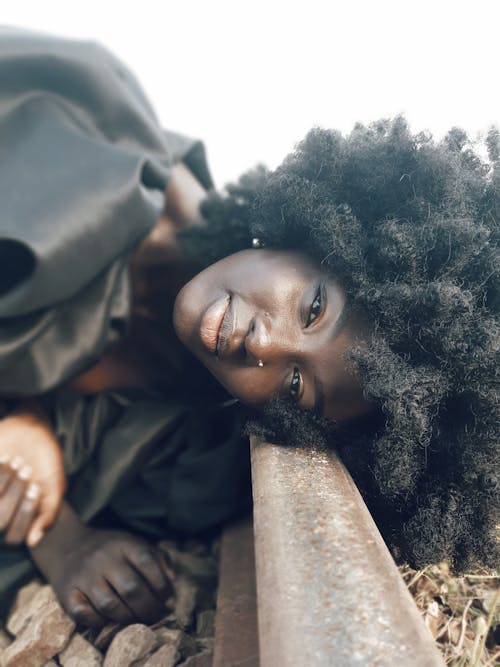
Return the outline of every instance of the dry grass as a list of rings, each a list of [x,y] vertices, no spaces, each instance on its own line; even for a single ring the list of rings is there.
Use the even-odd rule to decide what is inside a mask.
[[[406,565],[399,566],[400,571],[422,614],[425,623],[435,640],[448,667],[490,667],[500,664],[500,594],[499,577],[481,570],[459,577],[451,576],[446,562],[416,571]]]

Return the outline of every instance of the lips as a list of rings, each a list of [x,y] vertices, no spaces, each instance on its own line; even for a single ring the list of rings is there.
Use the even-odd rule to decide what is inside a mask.
[[[204,314],[201,321],[200,328],[200,337],[202,342],[205,346],[212,354],[216,355],[221,342],[225,343],[230,332],[230,328],[228,332],[225,320],[226,316],[231,299],[229,295],[224,295],[211,304]]]
[[[216,348],[216,355],[221,358],[229,351],[234,324],[234,306],[233,299],[230,298],[228,306],[225,312],[220,326]]]

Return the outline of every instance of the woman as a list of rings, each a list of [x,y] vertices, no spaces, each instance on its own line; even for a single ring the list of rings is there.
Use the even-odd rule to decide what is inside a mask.
[[[85,346],[73,313],[64,315],[74,334],[69,347],[63,334],[46,343],[60,369],[29,363],[9,371],[12,395],[43,393],[47,415],[38,418],[53,444],[63,439],[70,501],[86,519],[116,520],[152,536],[165,530],[164,517],[183,513],[191,530],[209,527],[234,510],[238,493],[204,495],[217,509],[211,512],[190,498],[216,474],[224,487],[236,478],[231,467],[245,458],[223,394],[191,411],[196,427],[190,444],[171,446],[178,433],[179,412],[195,400],[190,393],[177,404],[189,360],[180,359],[168,332],[166,308],[171,258],[180,258],[169,219],[179,217],[184,247],[208,267],[184,286],[177,297],[173,320],[180,339],[228,391],[255,412],[248,429],[283,443],[337,445],[369,501],[386,538],[417,564],[448,557],[460,569],[475,561],[493,564],[497,557],[494,534],[498,495],[494,456],[498,434],[497,365],[493,355],[498,352],[498,220],[500,205],[498,134],[489,133],[491,169],[471,150],[464,135],[455,130],[438,146],[425,136],[412,136],[403,119],[356,128],[347,139],[328,131],[313,131],[276,172],[249,175],[225,197],[211,196],[202,209],[208,224],[200,225],[195,215],[177,216],[167,208],[157,224],[133,233],[120,229],[121,245],[100,261],[108,281],[115,257],[129,266],[133,284],[132,318],[127,336],[111,330],[128,310],[110,287],[84,302],[82,327],[104,322],[105,335],[93,335],[94,346]],[[68,504],[63,504],[53,527],[30,554],[55,587],[68,611],[87,624],[156,617],[170,576],[157,551],[133,537],[83,525]],[[140,146],[149,159],[128,183],[140,181],[140,193],[167,183],[150,147]],[[161,469],[153,497],[183,478],[196,481],[184,495],[147,503],[143,491]],[[41,337],[21,345],[20,319],[7,319],[18,327],[11,338],[18,346],[12,369]],[[207,422],[230,429],[222,449],[207,433]],[[56,303],[75,309],[80,291],[57,293]],[[21,287],[30,264],[25,258],[9,272]],[[33,405],[11,406],[24,426],[33,416]],[[208,474],[206,455],[224,451]],[[25,377],[47,380],[30,393]],[[97,129],[115,132],[116,114]],[[140,386],[141,395],[106,390]],[[192,467],[186,472],[182,457],[195,450]],[[68,381],[73,392],[47,391]],[[109,240],[104,223],[97,223],[97,234]],[[92,367],[97,351],[101,356],[111,341],[116,344]],[[84,200],[95,201],[95,184]],[[61,333],[57,328],[57,313],[48,329]],[[193,527],[201,507],[204,521]],[[116,223],[109,228],[115,242]],[[170,529],[182,523],[169,519]]]

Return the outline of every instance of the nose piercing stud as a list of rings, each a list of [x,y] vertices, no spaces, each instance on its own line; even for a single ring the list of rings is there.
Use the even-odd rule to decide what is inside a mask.
[[[263,361],[262,360],[258,360],[258,367],[262,368],[264,365]]]

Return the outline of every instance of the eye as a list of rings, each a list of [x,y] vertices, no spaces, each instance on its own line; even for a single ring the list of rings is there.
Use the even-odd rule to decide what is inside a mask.
[[[323,310],[325,298],[324,293],[324,286],[320,285],[311,304],[306,323],[306,327],[310,326],[321,314]]]
[[[302,391],[302,378],[299,369],[295,366],[290,384],[289,392],[291,397],[294,401],[299,401]]]

